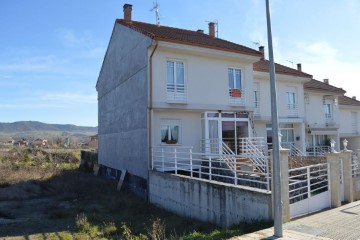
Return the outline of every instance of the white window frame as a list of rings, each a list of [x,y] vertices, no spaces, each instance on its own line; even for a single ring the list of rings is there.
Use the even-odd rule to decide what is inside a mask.
[[[167,91],[183,93],[185,92],[185,87],[186,83],[185,78],[186,74],[185,73],[185,62],[180,60],[168,59],[166,61],[166,73],[167,71],[166,80]],[[173,72],[173,84],[172,82],[173,87],[170,86],[168,77],[169,75],[168,68],[168,64],[171,63],[173,64],[174,71]],[[182,78],[183,83],[181,84],[177,82],[179,82],[177,78],[178,64],[182,64],[183,70],[183,80]]]
[[[237,67],[228,67],[227,76],[228,87],[229,91],[233,89],[237,89],[242,90],[243,88],[243,83],[244,85],[243,78],[243,70],[241,68]],[[240,71],[240,78],[239,87],[236,86],[236,70]],[[229,75],[229,71],[232,71],[232,75],[233,79],[232,78],[233,84],[233,88],[231,88],[229,84],[230,82]]]
[[[296,96],[297,98],[296,89],[295,87],[291,87],[291,88],[289,87],[286,91],[286,97],[287,109],[290,110],[294,110],[296,109],[297,101]]]
[[[177,119],[160,119],[160,144],[164,145],[168,145],[181,144],[182,140],[181,133],[182,129],[181,124],[181,120]],[[167,127],[167,131],[168,131],[167,135],[170,136],[172,136],[171,130],[173,126],[178,126],[178,140],[176,143],[172,143],[162,142],[162,129],[163,127]]]
[[[324,109],[325,119],[330,120],[334,119],[333,118],[333,105],[329,102],[325,102],[324,105]]]

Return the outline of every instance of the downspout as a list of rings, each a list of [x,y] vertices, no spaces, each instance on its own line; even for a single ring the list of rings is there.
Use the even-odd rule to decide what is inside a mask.
[[[152,79],[153,81],[152,72],[152,58],[158,46],[158,42],[155,40],[154,39],[155,45],[155,46],[150,56],[149,61],[149,69],[150,67],[149,74],[149,104],[148,111],[149,109],[148,124],[148,128],[149,132],[148,136],[149,152],[148,150],[149,155],[148,165],[148,169],[151,170],[152,168],[152,144],[152,114],[153,110],[152,105]]]

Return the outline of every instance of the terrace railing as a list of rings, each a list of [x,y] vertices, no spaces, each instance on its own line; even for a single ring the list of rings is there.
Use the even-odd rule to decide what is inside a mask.
[[[222,182],[237,185],[241,185],[256,188],[270,190],[270,176],[269,171],[263,172],[258,171],[259,168],[268,170],[268,156],[264,160],[264,164],[256,164],[251,162],[241,161],[228,162],[223,159],[229,158],[224,154],[198,153],[193,152],[191,147],[179,147],[155,146],[152,149],[152,170],[156,171],[173,173],[179,175],[183,175],[201,179]],[[232,155],[233,159],[243,159],[245,156]]]

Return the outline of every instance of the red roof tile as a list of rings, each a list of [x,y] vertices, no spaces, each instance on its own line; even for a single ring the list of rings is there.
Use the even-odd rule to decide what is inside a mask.
[[[292,68],[288,67],[275,63],[275,72],[278,74],[283,74],[287,75],[303,77],[308,78],[312,78],[312,75],[302,72]],[[269,61],[264,59],[254,63],[253,68],[253,70],[263,72],[269,72]]]
[[[304,85],[304,89],[309,90],[320,91],[324,91],[339,94],[344,94],[346,91],[341,88],[338,88],[329,84],[313,79],[310,81],[305,83]]]
[[[234,43],[218,38],[209,36],[209,35],[200,32],[169,27],[164,26],[160,26],[136,21],[128,22],[122,19],[117,19],[116,23],[120,24],[133,29],[150,37],[154,39],[165,41],[174,42],[185,44],[198,46],[215,49],[233,52],[249,55],[260,57],[262,55],[259,51]]]
[[[341,96],[337,99],[339,99],[339,105],[345,105],[356,106],[360,106],[360,101],[346,96]]]

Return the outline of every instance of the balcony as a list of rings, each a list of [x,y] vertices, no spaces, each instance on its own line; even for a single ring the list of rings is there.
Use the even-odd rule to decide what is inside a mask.
[[[254,113],[253,111],[254,116],[258,117],[259,115],[260,117],[260,101],[254,101]]]
[[[298,104],[293,103],[291,104],[287,104],[287,116],[290,117],[298,117],[299,113],[298,115]]]
[[[185,85],[183,84],[178,84],[176,85],[172,84],[168,84],[167,87],[167,92],[166,99],[167,103],[187,103],[187,89]]]
[[[245,94],[245,90],[243,89],[229,89],[229,104],[232,106],[245,106],[246,102]]]

